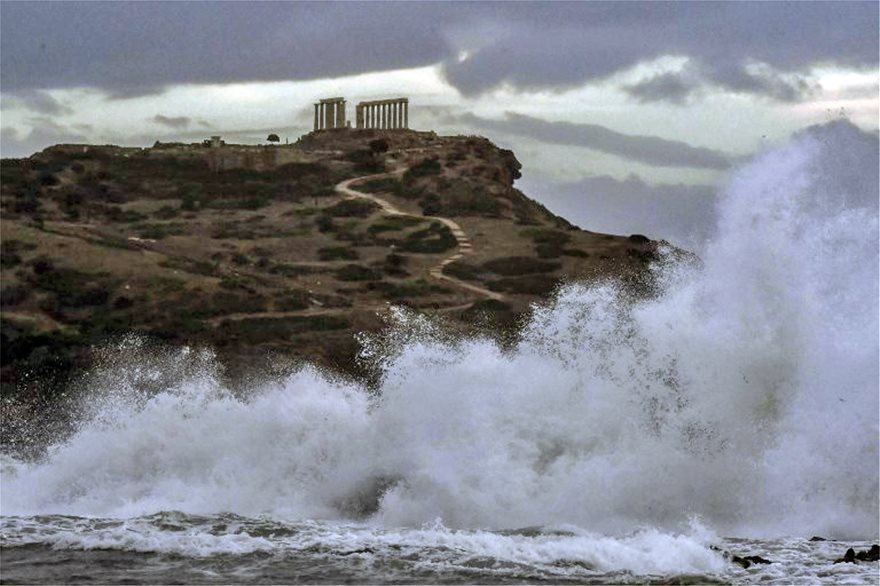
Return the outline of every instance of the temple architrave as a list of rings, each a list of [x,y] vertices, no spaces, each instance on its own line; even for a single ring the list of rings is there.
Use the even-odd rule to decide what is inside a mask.
[[[360,102],[356,107],[356,127],[360,129],[366,128],[379,129],[403,129],[408,128],[408,98],[397,98],[393,99],[365,102]]]
[[[314,104],[315,109],[314,118],[314,130],[318,130],[340,128],[346,128],[346,122],[345,107],[346,101],[343,97],[321,99],[319,102]]]
[[[408,98],[397,98],[384,100],[361,102],[356,106],[356,129],[408,129]],[[323,99],[314,104],[315,109],[314,118],[314,130],[346,128],[348,124],[346,120],[345,109],[346,100],[342,97]]]

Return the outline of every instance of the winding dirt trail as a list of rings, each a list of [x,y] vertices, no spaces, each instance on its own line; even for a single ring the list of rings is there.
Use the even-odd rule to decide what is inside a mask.
[[[443,268],[449,264],[456,261],[473,252],[472,245],[467,235],[458,223],[448,218],[437,216],[429,216],[408,213],[401,210],[388,201],[373,194],[356,190],[352,186],[357,184],[388,177],[400,176],[407,170],[407,166],[401,166],[390,172],[361,176],[345,180],[335,186],[335,191],[351,199],[358,198],[370,200],[380,206],[383,212],[388,215],[403,216],[433,220],[441,223],[450,229],[457,242],[456,252],[440,261],[437,265],[430,269],[429,273],[432,278],[449,283],[457,287],[480,295],[488,299],[503,301],[505,296],[501,294],[456,278],[443,273]]]

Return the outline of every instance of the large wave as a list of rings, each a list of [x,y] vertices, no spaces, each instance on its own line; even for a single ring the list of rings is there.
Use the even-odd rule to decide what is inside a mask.
[[[718,201],[718,232],[704,253],[702,267],[669,265],[657,269],[661,293],[649,300],[632,299],[612,283],[567,285],[548,306],[536,308],[512,348],[484,338],[458,338],[444,334],[443,325],[401,310],[392,311],[390,328],[381,340],[366,340],[364,355],[383,371],[378,389],[336,379],[309,367],[240,397],[222,388],[206,357],[186,349],[156,364],[128,341],[90,394],[91,413],[76,432],[36,463],[5,461],[1,504],[5,516],[50,513],[126,517],[168,510],[202,513],[229,512],[285,518],[357,518],[384,525],[416,525],[439,519],[449,527],[504,528],[567,523],[607,533],[622,533],[648,526],[679,530],[696,518],[718,530],[740,535],[822,534],[872,537],[878,534],[878,140],[842,121],[809,129],[738,170]],[[173,387],[144,395],[133,381],[178,375]]]

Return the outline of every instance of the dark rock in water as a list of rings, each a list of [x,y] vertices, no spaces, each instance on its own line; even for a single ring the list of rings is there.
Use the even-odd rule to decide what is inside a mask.
[[[747,568],[754,564],[768,564],[773,563],[772,561],[757,555],[739,556],[716,546],[710,545],[710,549],[714,551],[720,552],[725,559],[731,562],[739,565],[744,568]]]
[[[855,552],[853,548],[848,548],[843,558],[840,558],[834,561],[835,564],[840,563],[855,563]]]
[[[880,545],[875,544],[868,550],[860,551],[855,554],[855,559],[862,561],[880,561]]]
[[[809,539],[810,542],[819,542],[828,541],[827,539],[819,536],[814,536]]]
[[[730,561],[739,565],[744,568],[748,568],[754,564],[769,564],[773,562],[758,555],[748,556],[740,556],[733,554],[730,559]]]

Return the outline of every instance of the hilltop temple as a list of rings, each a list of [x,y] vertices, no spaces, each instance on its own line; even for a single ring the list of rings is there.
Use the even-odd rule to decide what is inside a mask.
[[[408,129],[408,98],[396,98],[384,100],[361,102],[356,105],[356,129]],[[350,127],[350,123],[346,118],[346,100],[342,97],[334,97],[321,100],[314,104],[314,130],[337,129]]]

